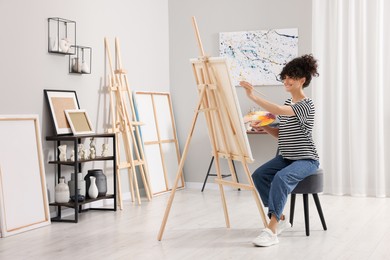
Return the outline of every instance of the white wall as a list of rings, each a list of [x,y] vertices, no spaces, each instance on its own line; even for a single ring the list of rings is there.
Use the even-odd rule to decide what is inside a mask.
[[[107,71],[105,67],[104,37],[109,37],[111,41],[111,51],[114,52],[114,37],[119,37],[121,45],[121,53],[123,67],[127,70],[130,86],[134,90],[157,91],[169,91],[169,48],[168,25],[168,0],[112,0],[108,1],[100,0],[70,0],[64,1],[42,0],[31,1],[13,0],[0,0],[0,30],[1,34],[0,47],[1,52],[0,73],[0,114],[38,114],[40,118],[45,161],[53,157],[53,144],[45,141],[45,136],[54,133],[48,109],[44,99],[43,89],[76,90],[81,108],[86,109],[97,132],[102,132],[107,128],[109,99],[108,93],[104,88],[104,82]],[[92,61],[92,75],[80,75],[68,74],[68,56],[49,54],[47,50],[48,25],[47,17],[59,17],[77,21],[77,44],[92,47],[93,54]],[[53,184],[54,166],[45,164],[48,184]],[[124,191],[128,191],[127,182],[123,180]],[[124,175],[124,180],[128,177]]]
[[[311,0],[293,0],[289,1],[281,0],[270,1],[266,0],[200,0],[196,1],[188,0],[169,0],[170,62],[171,91],[179,138],[182,151],[188,134],[198,97],[194,79],[189,62],[189,58],[198,57],[199,53],[191,20],[192,15],[196,17],[205,52],[211,56],[219,56],[218,36],[219,32],[271,29],[276,28],[299,28],[299,54],[311,53]],[[198,120],[190,146],[188,156],[184,167],[186,182],[203,182],[211,157],[211,149],[203,114]],[[268,135],[250,135],[249,139],[254,157],[257,161],[249,166],[252,171],[276,154],[276,141]],[[266,93],[270,100],[281,104],[288,96],[282,87],[278,86],[258,87],[261,92]],[[242,112],[246,113],[253,104],[246,98],[242,89],[237,88]],[[241,171],[239,178],[244,178]],[[306,92],[310,96],[310,89]],[[239,171],[242,168],[237,164]]]

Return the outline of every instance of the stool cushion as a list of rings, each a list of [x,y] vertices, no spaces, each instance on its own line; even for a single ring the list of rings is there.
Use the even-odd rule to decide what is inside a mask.
[[[313,174],[300,181],[293,191],[290,193],[295,194],[314,194],[319,193],[323,191],[323,171],[322,169],[318,169],[315,174]]]

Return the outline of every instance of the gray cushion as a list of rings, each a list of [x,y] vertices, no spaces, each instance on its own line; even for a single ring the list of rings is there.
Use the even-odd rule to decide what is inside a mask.
[[[309,176],[304,179],[300,182],[298,184],[292,192],[292,194],[308,194],[319,193],[323,191],[323,171],[322,169],[318,169],[316,173]]]

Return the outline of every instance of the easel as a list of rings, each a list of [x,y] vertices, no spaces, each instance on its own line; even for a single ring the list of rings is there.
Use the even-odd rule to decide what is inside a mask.
[[[215,158],[214,157],[213,155],[212,158],[210,162],[206,176],[202,187],[201,192],[203,192],[209,176],[217,176],[219,175],[210,173],[211,169],[213,163]],[[224,178],[232,176],[231,174],[221,174],[222,178]],[[232,161],[233,166],[235,174],[236,173],[237,173],[236,169],[235,168],[234,161]],[[236,175],[237,179],[237,182],[239,182],[238,178]],[[240,187],[238,190],[240,191]]]
[[[148,200],[151,200],[151,193],[147,165],[144,154],[142,143],[140,136],[140,129],[141,122],[136,121],[136,118],[133,101],[127,78],[126,72],[122,67],[120,56],[119,41],[116,37],[115,40],[116,62],[114,70],[107,38],[105,38],[105,48],[108,58],[111,74],[109,78],[110,104],[112,127],[109,131],[116,134],[116,146],[117,162],[118,198],[120,209],[123,209],[120,175],[120,169],[128,169],[129,182],[132,200],[134,203],[134,189],[136,193],[138,204],[141,204],[137,177],[135,167],[138,166]],[[126,160],[121,161],[120,153],[122,148],[124,149]],[[120,146],[121,139],[123,147]],[[129,104],[130,109],[127,108]],[[133,150],[135,154],[134,158]]]
[[[212,147],[212,152],[215,159],[217,176],[215,180],[219,187],[224,212],[225,220],[227,228],[230,228],[230,222],[228,214],[224,190],[223,186],[225,185],[252,191],[255,200],[263,222],[264,226],[268,225],[261,201],[258,196],[253,183],[247,163],[248,158],[245,155],[243,151],[239,154],[232,154],[226,134],[226,127],[233,127],[232,132],[236,133],[242,129],[235,129],[231,116],[224,97],[218,89],[218,80],[214,74],[208,63],[208,58],[204,52],[195,18],[194,16],[192,19],[200,51],[201,57],[198,59],[202,66],[202,75],[199,75],[194,71],[199,94],[199,98],[189,134],[187,138],[177,173],[174,186],[171,192],[169,200],[165,212],[158,236],[158,240],[161,241],[178,183],[182,173],[182,169],[186,158],[189,146],[197,119],[200,112],[204,112],[205,114],[209,134]],[[249,184],[238,183],[236,173],[233,166],[232,160],[241,161],[248,180]],[[232,176],[232,181],[227,181],[222,179],[221,168],[219,158],[227,159],[230,172]],[[227,113],[231,122],[224,122],[222,119],[222,113]],[[237,146],[241,146],[240,145],[236,134],[233,138]],[[216,136],[216,128],[222,132],[222,137]]]

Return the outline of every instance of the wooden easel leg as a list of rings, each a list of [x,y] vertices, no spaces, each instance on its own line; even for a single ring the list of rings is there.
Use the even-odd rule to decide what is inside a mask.
[[[260,200],[255,188],[253,181],[251,177],[251,173],[250,172],[247,164],[246,161],[242,161],[243,166],[249,182],[252,187],[253,187],[252,192],[253,196],[255,200],[261,217],[263,222],[264,227],[268,227],[268,223],[267,220],[262,203]]]
[[[193,133],[201,105],[202,103],[206,88],[203,88],[199,96],[199,100],[197,106],[192,122],[191,128],[187,138],[183,152],[182,157],[179,164],[175,180],[168,202],[165,212],[163,220],[161,224],[158,236],[158,241],[161,241],[165,228],[166,224],[170,211],[175,194],[178,184],[179,180],[180,180],[182,175],[182,171],[187,154],[189,146]]]
[[[222,204],[224,211],[225,221],[227,229],[228,228],[230,228],[230,222],[227,207],[225,195],[224,188],[223,186],[219,181],[218,184],[220,192]],[[215,162],[217,177],[220,180],[222,180],[222,176],[221,172],[220,163],[218,155],[214,155],[215,157]]]

